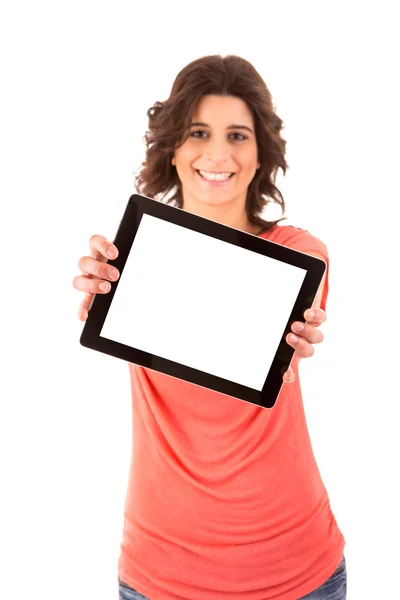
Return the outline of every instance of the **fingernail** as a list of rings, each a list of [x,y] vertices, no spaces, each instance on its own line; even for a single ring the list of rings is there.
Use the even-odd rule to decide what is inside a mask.
[[[304,324],[299,322],[294,325],[294,327],[295,331],[299,333],[303,331],[304,329]]]
[[[108,253],[108,257],[111,258],[111,259],[116,257],[117,252],[115,248],[110,248],[112,249],[109,249]]]
[[[100,289],[105,292],[109,290],[109,284],[106,282],[102,282],[99,286]]]
[[[313,319],[315,318],[316,314],[315,310],[310,310],[308,314],[308,319],[314,320]]]
[[[298,337],[296,335],[292,334],[290,334],[289,339],[291,343],[296,343],[298,341]]]

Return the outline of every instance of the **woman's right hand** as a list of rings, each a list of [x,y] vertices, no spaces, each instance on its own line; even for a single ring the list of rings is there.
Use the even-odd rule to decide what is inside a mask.
[[[78,318],[83,321],[86,321],[95,294],[105,294],[109,292],[111,288],[109,281],[116,281],[119,277],[119,271],[105,262],[109,259],[114,260],[118,255],[118,250],[114,244],[101,235],[93,235],[89,241],[91,252],[90,256],[81,257],[78,262],[78,266],[83,273],[73,279],[72,283],[74,288],[80,291],[85,292],[85,296],[79,307],[78,314]],[[106,286],[103,290],[101,286]]]

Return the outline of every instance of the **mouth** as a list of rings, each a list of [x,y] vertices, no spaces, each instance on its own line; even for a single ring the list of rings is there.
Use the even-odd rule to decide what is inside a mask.
[[[225,185],[232,179],[235,174],[234,172],[213,172],[201,170],[196,169],[196,172],[201,179],[203,181],[208,184],[215,185]]]

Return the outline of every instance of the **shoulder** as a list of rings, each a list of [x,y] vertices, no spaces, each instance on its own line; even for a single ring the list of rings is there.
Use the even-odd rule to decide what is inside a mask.
[[[323,255],[321,256],[328,262],[328,250],[326,244],[319,238],[314,235],[306,229],[289,225],[278,225],[260,235],[263,238],[275,242],[302,252]]]
[[[288,225],[278,225],[261,236],[268,240],[285,246],[301,252],[313,255],[324,260],[327,266],[326,271],[322,280],[316,297],[313,303],[313,307],[321,307],[325,312],[329,287],[328,277],[329,271],[329,257],[327,247],[323,241],[305,229]]]

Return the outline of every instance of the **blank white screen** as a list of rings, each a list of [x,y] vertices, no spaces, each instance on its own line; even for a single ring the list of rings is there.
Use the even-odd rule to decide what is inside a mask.
[[[146,214],[144,213],[101,333],[102,337],[121,343],[261,391],[307,271]]]

